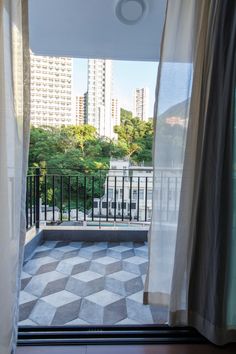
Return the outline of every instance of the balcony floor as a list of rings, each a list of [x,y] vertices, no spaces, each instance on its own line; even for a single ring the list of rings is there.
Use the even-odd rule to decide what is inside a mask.
[[[41,246],[37,247],[31,259],[24,264],[22,275],[22,285],[20,297],[20,320],[19,325],[89,325],[93,324],[98,325],[106,324],[110,325],[166,323],[166,309],[142,304],[143,286],[147,269],[147,247],[146,243],[124,242],[119,243],[111,242],[72,242],[46,241]]]

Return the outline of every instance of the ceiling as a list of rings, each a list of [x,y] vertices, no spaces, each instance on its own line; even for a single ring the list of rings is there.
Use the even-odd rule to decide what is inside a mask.
[[[30,45],[32,52],[37,55],[60,56],[64,56],[84,58],[101,58],[125,60],[154,61],[159,61],[161,37],[164,22],[166,6],[166,0],[29,0],[29,13]]]

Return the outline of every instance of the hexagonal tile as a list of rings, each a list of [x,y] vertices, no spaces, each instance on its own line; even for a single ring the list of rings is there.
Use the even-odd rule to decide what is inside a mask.
[[[29,260],[23,268],[23,271],[28,273],[32,275],[39,274],[55,270],[58,264],[58,261],[51,257],[46,256],[44,257],[38,258],[30,260]]]
[[[21,273],[21,290],[23,290],[27,284],[28,284],[32,277],[33,276],[23,271]]]
[[[141,277],[135,274],[124,271],[118,271],[120,272],[113,273],[107,276],[105,282],[105,288],[108,290],[124,296],[126,296],[134,293],[138,291],[143,289],[143,286]]]
[[[41,325],[45,324],[48,325],[62,325],[68,322],[73,320],[78,317],[80,307],[81,299],[80,297],[67,291],[63,290],[63,291],[58,292],[42,298],[38,301],[35,307],[30,316],[30,319],[37,323]]]
[[[51,247],[48,247],[44,245],[41,245],[36,248],[32,257],[32,259],[48,256],[51,250]]]
[[[146,273],[147,272],[148,262],[145,258],[137,256],[133,256],[123,260],[123,269],[129,272],[130,272],[141,275]]]
[[[89,322],[95,324],[99,323],[106,324],[113,324],[127,317],[126,306],[124,298],[116,294],[110,292],[106,290],[103,290],[99,292],[86,297],[82,300],[80,312],[79,317],[85,320],[89,320]]]
[[[104,275],[119,271],[122,267],[122,264],[120,260],[115,259],[112,257],[104,256],[106,257],[99,258],[95,260],[92,260],[91,263],[90,269],[100,274]]]
[[[102,257],[106,255],[107,250],[107,246],[103,246],[93,245],[92,246],[84,247],[80,249],[79,254],[82,257],[86,258],[90,260]]]
[[[143,302],[143,291],[140,291],[136,293],[131,295],[126,298],[128,318],[132,319],[140,323],[151,324],[153,323],[153,319],[150,307],[149,305],[144,305]]]
[[[84,271],[86,272],[79,273],[70,277],[66,286],[66,290],[70,291],[73,293],[83,297],[99,291],[103,289],[104,287],[104,277],[101,275],[97,273],[90,271]]]
[[[20,292],[19,303],[19,320],[21,321],[26,320],[29,316],[33,308],[37,301],[37,297],[28,293],[24,291],[22,291]]]
[[[65,246],[57,247],[51,250],[50,256],[56,259],[60,260],[71,257],[76,256],[78,253],[78,248],[70,246],[71,245],[67,245]]]
[[[127,258],[133,256],[134,256],[134,252],[133,248],[128,247],[120,245],[108,249],[107,251],[107,255],[111,257],[117,258],[118,259],[122,259]]]
[[[138,247],[134,249],[135,255],[140,257],[144,257],[144,258],[148,259],[148,248],[145,244],[145,246]]]
[[[56,271],[52,271],[52,272],[45,273],[37,275],[33,277],[32,278],[25,288],[25,291],[29,292],[31,294],[39,297],[41,296],[45,296],[65,289],[65,286],[68,279],[69,278],[65,275]]]
[[[90,261],[85,258],[84,258],[77,256],[75,257],[73,257],[62,260],[58,265],[56,269],[58,271],[68,275],[73,275],[88,270],[88,269],[90,265]]]

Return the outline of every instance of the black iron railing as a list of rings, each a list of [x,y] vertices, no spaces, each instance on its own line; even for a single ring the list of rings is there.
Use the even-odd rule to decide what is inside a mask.
[[[35,168],[34,173],[27,175],[26,209],[26,217],[27,229],[35,225],[38,229],[41,222],[52,223],[61,223],[67,221],[74,221],[83,224],[85,223],[95,225],[98,223],[121,222],[125,223],[130,222],[150,222],[152,214],[153,180],[153,172],[152,168],[145,168],[135,167],[121,170],[117,169],[105,169],[85,171],[77,171],[73,174],[59,173],[45,173],[44,169]],[[181,179],[180,170],[174,169],[161,169],[155,176],[155,194],[158,200],[157,212],[155,216],[159,222],[176,222],[178,213],[178,209]]]

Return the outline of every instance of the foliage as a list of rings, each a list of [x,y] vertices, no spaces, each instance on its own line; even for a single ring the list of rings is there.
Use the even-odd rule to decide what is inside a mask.
[[[29,158],[29,167],[40,167],[42,176],[41,179],[41,189],[47,188],[47,204],[51,204],[53,199],[52,186],[52,175],[64,175],[63,180],[63,208],[66,208],[68,204],[68,191],[70,188],[71,200],[75,201],[78,194],[78,203],[81,207],[90,208],[92,203],[92,197],[98,197],[104,194],[103,187],[107,170],[109,167],[109,162],[111,158],[117,158],[121,159],[127,157],[134,163],[151,162],[151,154],[153,134],[152,122],[143,122],[137,118],[133,118],[131,112],[121,109],[121,125],[114,128],[117,135],[118,140],[112,140],[98,136],[95,128],[89,125],[71,126],[64,126],[60,128],[42,126],[40,127],[31,127]],[[54,179],[55,194],[54,199],[57,205],[61,204],[60,185],[60,178],[59,176]],[[45,184],[45,174],[49,175]],[[72,176],[69,182],[67,176]]]

